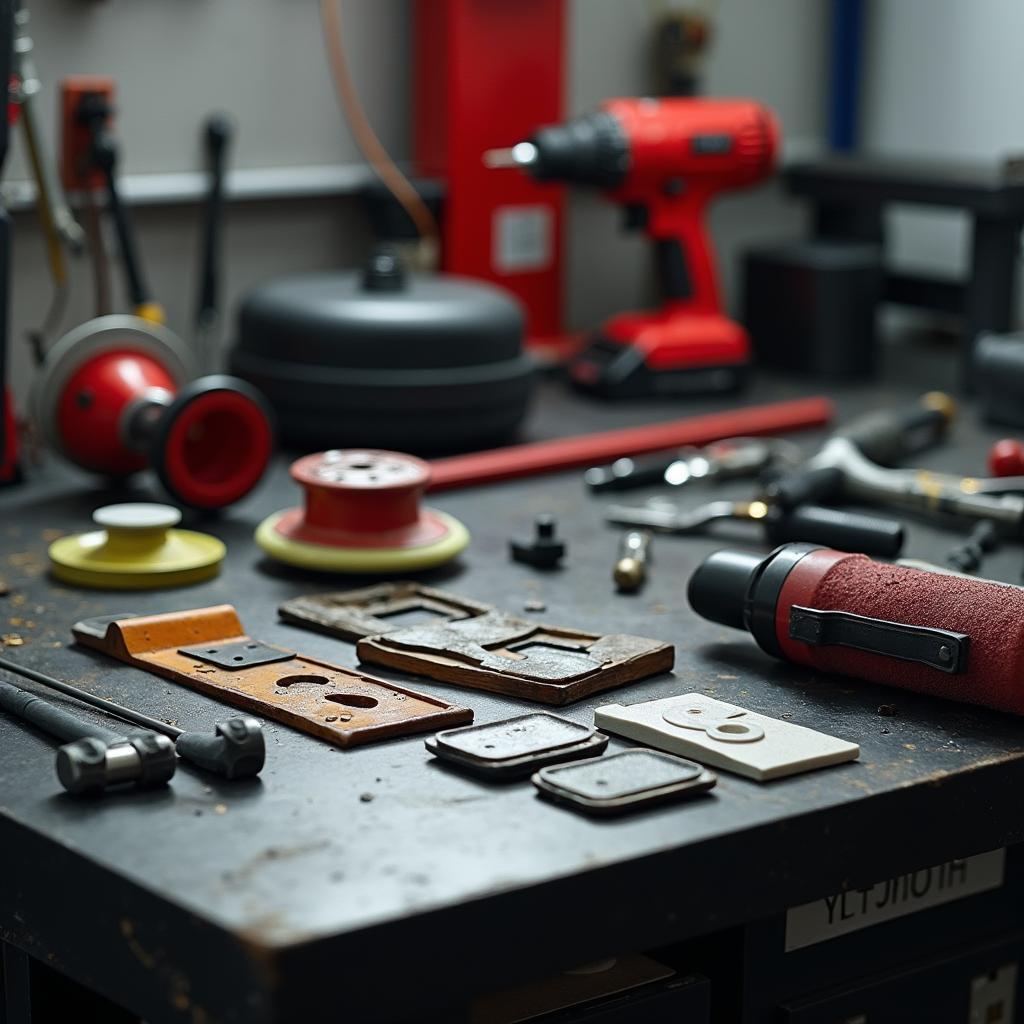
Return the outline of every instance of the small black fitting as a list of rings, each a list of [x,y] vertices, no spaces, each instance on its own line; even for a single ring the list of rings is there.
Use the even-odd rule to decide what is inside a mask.
[[[514,540],[510,541],[510,552],[513,560],[539,568],[556,568],[566,552],[566,544],[556,536],[557,523],[555,517],[549,514],[538,515],[535,521],[535,536],[528,541]]]

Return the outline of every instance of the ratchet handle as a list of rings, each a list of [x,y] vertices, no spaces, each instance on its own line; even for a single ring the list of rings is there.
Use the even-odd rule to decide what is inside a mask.
[[[587,486],[592,492],[621,491],[664,483],[666,471],[678,457],[662,455],[656,455],[645,458],[622,458],[609,465],[592,467],[585,472],[584,479]]]
[[[942,393],[934,392],[923,396],[914,406],[901,410],[884,410],[870,413],[856,420],[837,433],[854,443],[868,459],[881,465],[895,465],[909,457],[932,447],[942,441],[955,415],[952,399]]]
[[[816,506],[804,506],[799,508],[773,510],[765,522],[766,535],[770,542],[777,545],[797,541],[819,544],[842,551],[886,558],[897,558],[903,546],[905,531],[902,523],[882,518]]]
[[[774,506],[790,510],[809,504],[814,504],[830,500],[840,492],[843,481],[843,471],[834,465],[782,474],[769,482],[764,486],[764,497]]]

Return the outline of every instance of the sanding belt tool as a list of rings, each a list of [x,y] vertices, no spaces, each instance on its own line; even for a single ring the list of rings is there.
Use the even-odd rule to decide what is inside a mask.
[[[812,668],[1024,715],[1024,589],[996,582],[874,561],[864,555],[847,553],[803,543],[780,546],[766,558],[743,552],[722,550],[708,557],[691,578],[687,594],[692,608],[705,619],[749,631],[765,652]]]

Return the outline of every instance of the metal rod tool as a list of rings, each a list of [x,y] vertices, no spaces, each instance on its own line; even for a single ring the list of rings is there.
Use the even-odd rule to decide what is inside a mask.
[[[609,465],[591,467],[584,475],[585,484],[594,492],[626,490],[644,486],[662,484],[676,487],[703,480],[724,480],[756,475],[762,471],[796,466],[802,460],[799,448],[791,442],[773,438],[730,438],[701,447],[683,448],[674,454],[653,456],[646,458],[620,458]]]
[[[174,749],[179,757],[196,767],[232,779],[253,777],[259,773],[265,762],[265,743],[260,723],[252,716],[239,716],[216,723],[212,734],[185,730],[103,698],[39,671],[0,657],[0,668],[70,696],[111,716],[160,734],[174,741]]]
[[[165,736],[152,732],[126,735],[82,719],[30,693],[10,684],[0,682],[0,708],[67,742],[57,752],[56,768],[58,777],[65,790],[76,795],[101,792],[112,786],[131,782],[144,787],[166,784],[173,776],[176,766],[174,746]]]
[[[767,540],[774,545],[796,540],[829,545],[841,549],[892,558],[899,554],[904,540],[904,529],[901,523],[876,517],[813,506],[786,509],[761,501],[721,501],[711,502],[694,509],[683,511],[665,501],[637,507],[611,506],[605,512],[606,521],[617,524],[643,527],[662,532],[685,535],[699,534],[717,520],[730,519],[758,523],[763,527]]]

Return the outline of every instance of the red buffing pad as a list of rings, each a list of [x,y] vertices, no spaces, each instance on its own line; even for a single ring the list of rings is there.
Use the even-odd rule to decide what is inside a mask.
[[[1024,714],[1024,588],[877,562],[864,555],[850,555],[823,549],[801,559],[789,574],[779,595],[776,636],[787,658],[825,670],[929,694]],[[950,675],[935,668],[842,647],[814,647],[789,638],[789,609],[794,604],[822,610],[838,610],[908,624],[946,629],[970,635],[968,672]]]
[[[285,510],[266,519],[256,531],[256,542],[272,557],[301,567],[334,572],[401,572],[438,565],[453,558],[467,546],[470,536],[462,524],[444,512],[419,506],[420,498],[430,479],[429,464],[410,455],[376,450],[335,450],[306,456],[293,463],[290,473],[305,491],[305,507]]]

